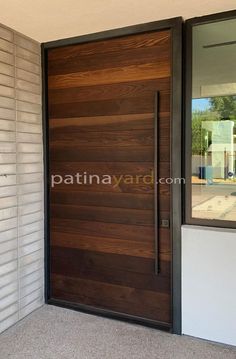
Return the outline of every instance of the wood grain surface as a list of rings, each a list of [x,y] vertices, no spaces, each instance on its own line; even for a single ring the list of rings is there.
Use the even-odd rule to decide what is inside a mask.
[[[155,259],[154,226],[154,184],[147,181],[147,177],[152,175],[154,167],[154,153],[158,150],[159,165],[158,170],[159,177],[169,177],[171,166],[170,152],[171,74],[171,32],[167,30],[128,36],[112,39],[62,47],[48,50],[48,89],[50,168],[50,174],[63,176],[81,173],[112,176],[109,184],[99,183],[95,180],[91,183],[60,183],[51,188],[50,197],[51,292],[52,298],[114,311],[153,320],[171,326],[172,319],[171,296],[171,267],[172,253],[170,228],[158,228],[160,271],[159,275],[155,275],[154,268]],[[159,219],[170,219],[170,203],[171,193],[169,184],[158,185]],[[157,91],[159,92],[159,107],[158,120],[159,144],[158,149],[154,149],[154,98]],[[139,180],[128,181],[128,176],[134,178]]]

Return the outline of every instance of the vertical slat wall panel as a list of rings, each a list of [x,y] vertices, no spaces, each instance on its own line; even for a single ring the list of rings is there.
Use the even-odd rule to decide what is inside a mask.
[[[4,330],[35,309],[43,304],[43,203],[42,132],[41,109],[40,45],[33,41],[5,27],[0,24],[0,332]]]

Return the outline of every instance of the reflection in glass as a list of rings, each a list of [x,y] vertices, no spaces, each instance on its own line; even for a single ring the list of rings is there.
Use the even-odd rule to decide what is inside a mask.
[[[192,217],[197,218],[236,221],[236,215],[236,20],[230,20],[195,26],[193,30],[193,59],[192,124]]]

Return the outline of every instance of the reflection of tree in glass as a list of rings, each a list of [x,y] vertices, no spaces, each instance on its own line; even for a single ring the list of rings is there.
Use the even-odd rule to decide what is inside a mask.
[[[200,111],[198,110],[193,112],[192,117],[192,154],[195,155],[204,155],[207,150],[211,142],[210,134],[208,134],[208,138],[206,139],[207,132],[206,130],[202,128],[202,122],[205,121],[212,121],[219,120],[219,115],[215,112],[211,112],[210,110]]]
[[[219,113],[221,119],[226,119],[235,120],[236,114],[236,96],[221,96],[219,97],[214,97],[209,99],[211,110],[216,112]]]
[[[208,99],[210,107],[206,110],[194,110],[192,114],[192,155],[202,155],[206,153],[207,149],[211,144],[211,135],[209,132],[206,140],[206,131],[202,127],[202,121],[209,121],[230,120],[235,122],[234,131],[236,134],[236,96],[220,96],[218,97],[213,97]]]

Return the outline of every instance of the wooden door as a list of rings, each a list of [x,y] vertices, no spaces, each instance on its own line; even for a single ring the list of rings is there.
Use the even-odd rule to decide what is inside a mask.
[[[154,159],[158,158],[158,177],[170,177],[170,117],[171,78],[171,31],[165,30],[126,36],[117,38],[56,48],[48,50],[48,86],[50,173],[58,183],[51,187],[50,202],[51,299],[96,309],[162,324],[171,327],[171,243],[170,228],[155,228],[155,214],[160,219],[170,220],[170,189],[168,184],[159,184],[157,190],[158,214],[154,213],[155,196],[154,185],[150,180],[154,166]],[[158,115],[155,119],[155,96],[158,91],[159,97]],[[158,145],[155,149],[154,127],[158,128]],[[159,273],[155,273],[155,262],[159,259]],[[158,236],[158,248],[155,247],[155,231]],[[78,172],[81,176],[79,182],[74,178]],[[107,182],[101,182],[106,174]],[[89,176],[94,175],[92,183]]]

